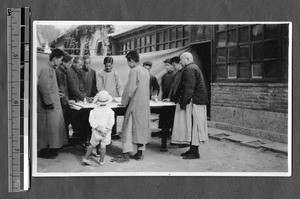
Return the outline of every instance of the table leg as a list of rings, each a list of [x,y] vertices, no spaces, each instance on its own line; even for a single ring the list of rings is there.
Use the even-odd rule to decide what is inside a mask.
[[[168,137],[167,133],[168,135],[168,130],[165,128],[162,129],[161,142],[161,146],[160,151],[165,152],[169,151],[168,150],[167,145],[167,135]]]
[[[117,116],[115,113],[115,123],[112,128],[112,135],[116,135],[117,133]]]

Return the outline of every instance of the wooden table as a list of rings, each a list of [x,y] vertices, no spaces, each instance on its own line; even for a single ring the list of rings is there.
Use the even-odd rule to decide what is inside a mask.
[[[149,101],[149,102],[151,113],[156,113],[158,114],[165,111],[175,111],[175,107],[176,107],[175,103],[171,102],[164,102],[160,101],[156,102],[153,101]],[[111,103],[107,105],[114,110],[115,114],[115,123],[117,124],[117,116],[124,116],[126,111],[126,109],[124,106],[120,106],[120,103],[116,102],[111,102]],[[90,103],[86,104],[82,102],[78,102],[69,106],[71,107],[69,108],[78,110],[82,109],[86,109],[90,110],[100,105]],[[166,129],[162,129],[161,144],[161,151],[167,151],[167,144],[168,130]],[[116,127],[117,125],[114,125],[112,132],[116,132]]]

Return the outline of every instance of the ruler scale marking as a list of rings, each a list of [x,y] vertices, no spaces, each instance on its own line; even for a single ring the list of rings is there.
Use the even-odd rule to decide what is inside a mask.
[[[7,8],[7,36],[8,82],[8,145],[9,187],[9,192],[16,192],[28,190],[29,186],[29,171],[28,148],[24,148],[29,146],[28,142],[29,124],[29,72],[30,38],[29,26],[30,22],[30,8]]]

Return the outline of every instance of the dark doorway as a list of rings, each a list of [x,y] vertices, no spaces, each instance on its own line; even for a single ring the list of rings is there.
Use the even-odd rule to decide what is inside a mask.
[[[210,105],[211,97],[211,85],[210,87],[211,79],[211,43],[210,41],[208,42],[200,43],[191,45],[191,51],[193,55],[194,59],[194,62],[198,65],[204,76],[207,90],[209,100],[209,104],[207,106],[207,116],[209,121],[210,119],[210,111],[211,103]]]

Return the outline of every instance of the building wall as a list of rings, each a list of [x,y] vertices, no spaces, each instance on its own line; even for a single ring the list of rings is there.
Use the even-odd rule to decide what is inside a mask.
[[[268,139],[276,141],[285,142],[287,141],[288,109],[288,88],[287,83],[211,83],[211,120],[213,125],[218,128],[244,134]]]

